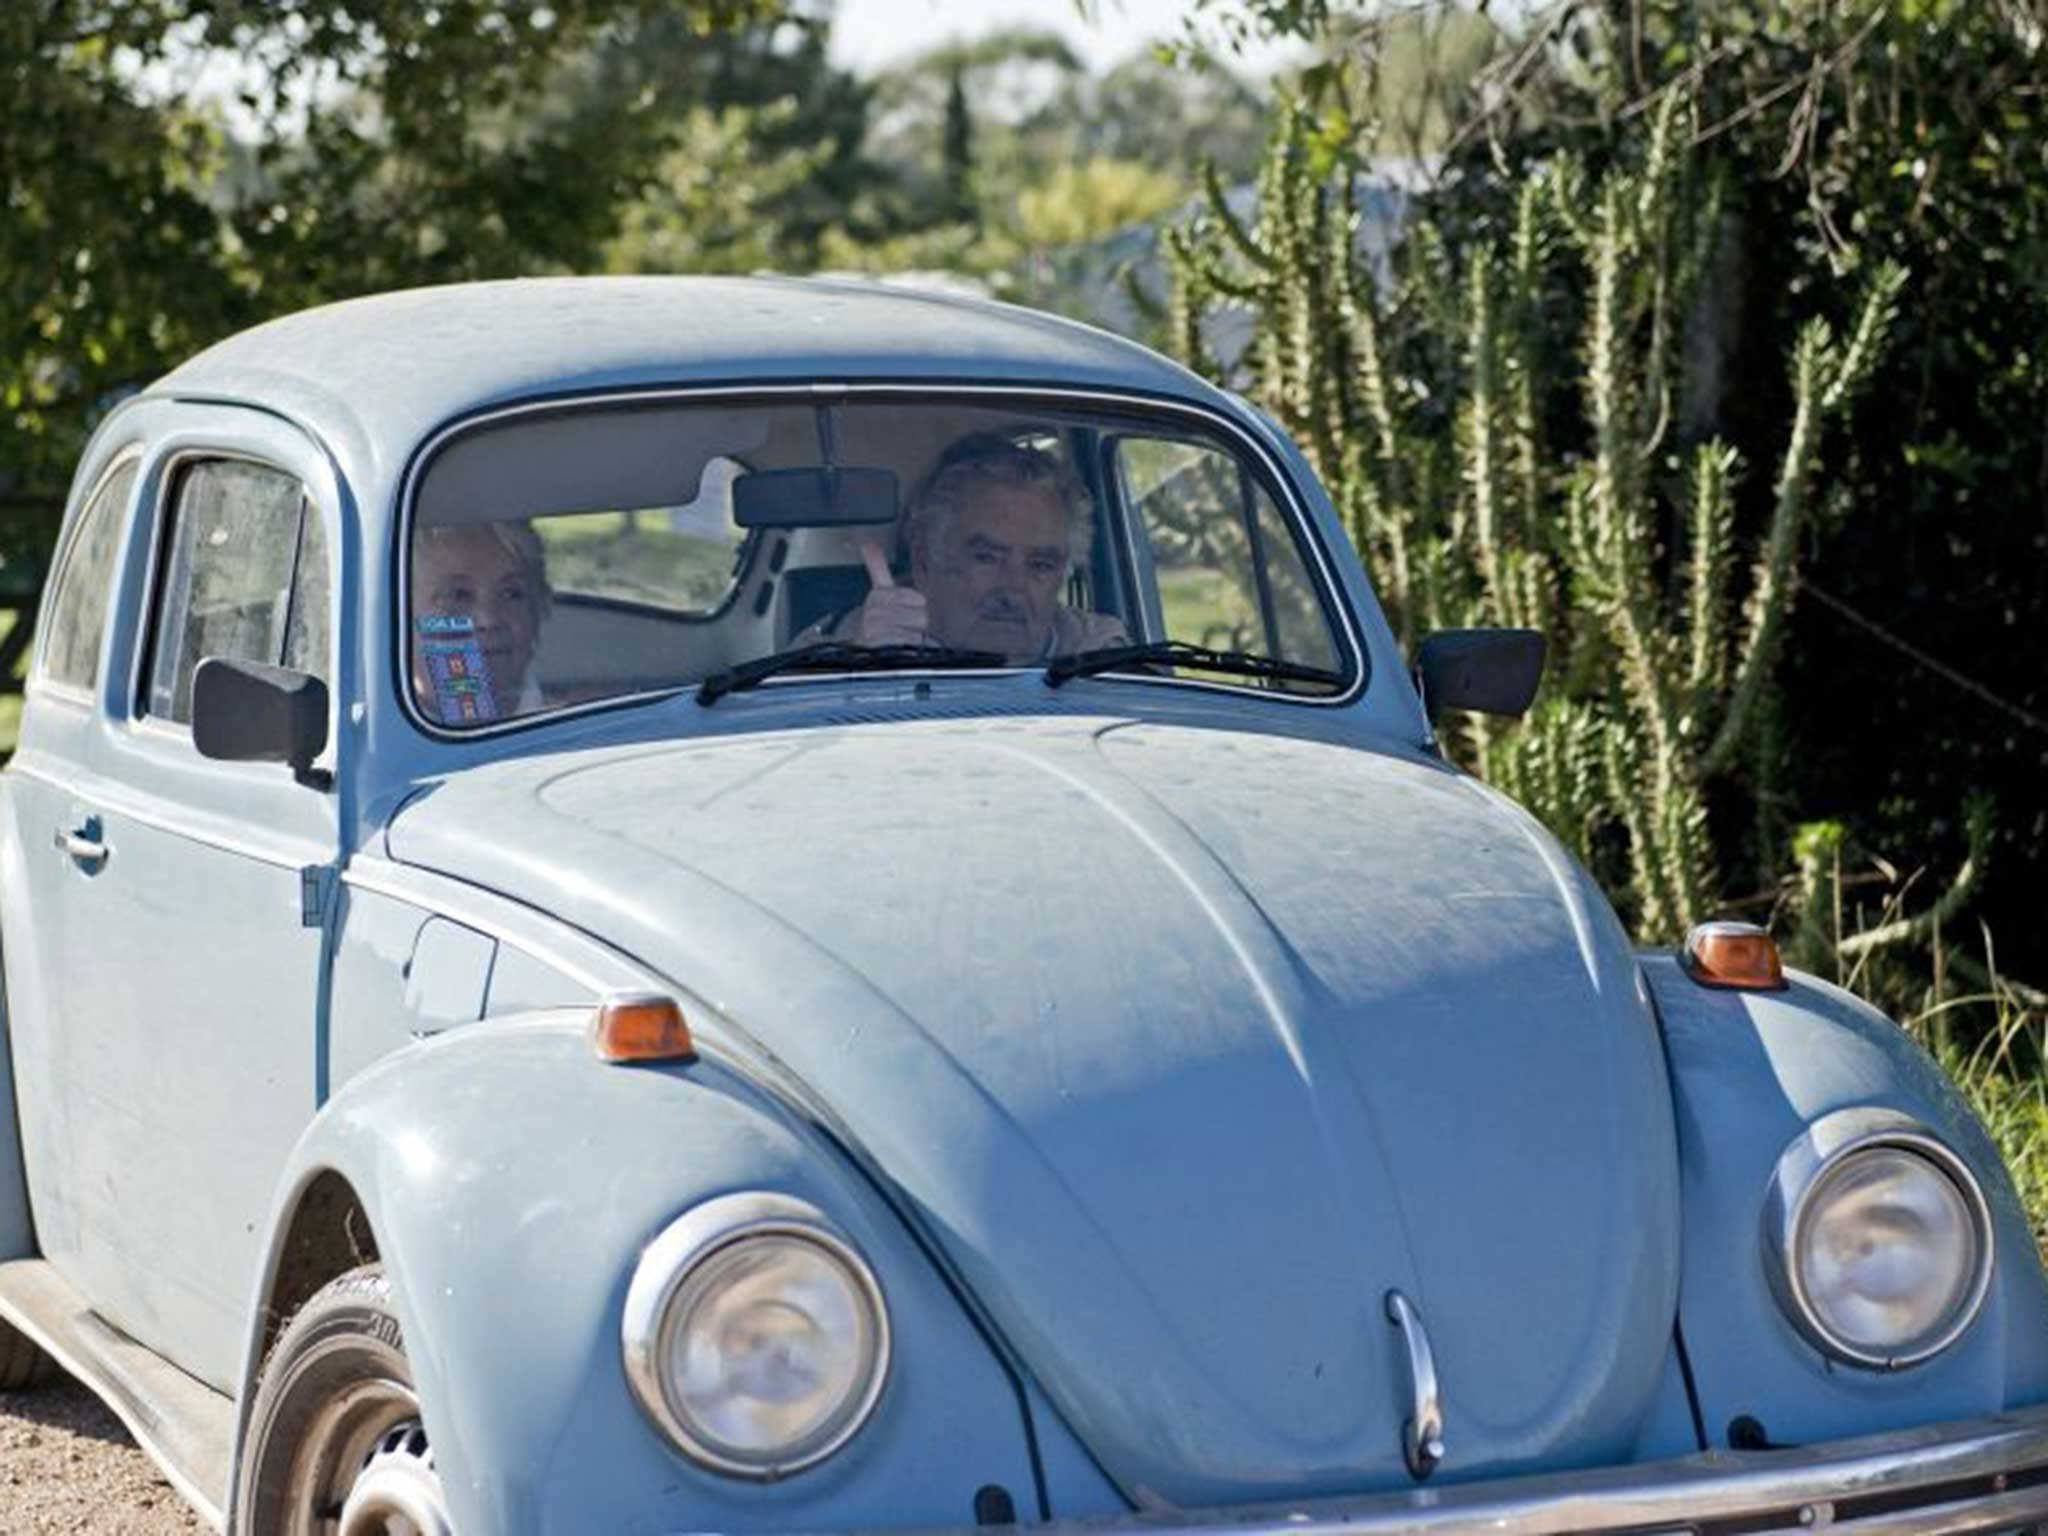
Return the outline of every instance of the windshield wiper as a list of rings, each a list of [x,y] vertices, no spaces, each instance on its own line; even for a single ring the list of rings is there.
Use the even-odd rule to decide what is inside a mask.
[[[1334,687],[1342,683],[1341,675],[1321,668],[1242,651],[1214,649],[1182,641],[1131,644],[1086,650],[1056,659],[1045,668],[1046,684],[1056,687],[1072,679],[1137,666],[1164,664],[1271,680],[1316,683]]]
[[[1005,655],[988,651],[909,644],[866,646],[840,641],[826,641],[765,656],[707,676],[697,689],[697,702],[707,706],[726,694],[754,687],[769,677],[784,673],[811,671],[848,672],[897,670],[918,668],[957,669],[1001,668],[1009,664]]]

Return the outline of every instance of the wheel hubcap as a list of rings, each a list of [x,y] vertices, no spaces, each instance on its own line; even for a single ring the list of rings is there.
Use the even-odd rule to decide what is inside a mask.
[[[339,1536],[452,1536],[432,1455],[423,1427],[416,1419],[399,1424],[386,1433],[371,1452],[344,1505],[339,1520]]]
[[[293,1483],[300,1492],[288,1528],[288,1536],[450,1536],[451,1527],[431,1450],[420,1422],[417,1398],[407,1385],[387,1378],[354,1382],[320,1405],[299,1443]]]

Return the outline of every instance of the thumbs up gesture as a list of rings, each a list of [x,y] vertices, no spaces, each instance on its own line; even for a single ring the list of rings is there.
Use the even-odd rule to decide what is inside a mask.
[[[861,557],[871,579],[871,591],[858,614],[852,637],[857,644],[872,646],[932,643],[928,630],[929,613],[925,596],[914,588],[896,586],[880,547],[868,541],[860,546]]]

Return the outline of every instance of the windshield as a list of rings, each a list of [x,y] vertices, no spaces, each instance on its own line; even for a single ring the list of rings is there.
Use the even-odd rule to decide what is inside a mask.
[[[815,646],[874,651],[863,670],[920,666],[924,652],[1030,668],[1114,648],[1179,643],[1178,653],[1129,663],[1122,675],[1166,676],[1311,697],[1340,690],[1349,666],[1313,556],[1263,468],[1222,433],[1136,412],[852,398],[843,402],[595,405],[492,423],[457,436],[426,465],[413,506],[405,601],[410,685],[423,716],[440,725],[469,729],[594,701],[693,687],[743,670],[802,679],[821,667],[758,665]],[[1288,663],[1291,669],[1247,668],[1244,657]]]

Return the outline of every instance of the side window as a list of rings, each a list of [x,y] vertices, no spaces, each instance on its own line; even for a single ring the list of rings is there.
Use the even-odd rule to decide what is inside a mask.
[[[1149,557],[1164,634],[1154,637],[1221,649],[1244,650],[1333,671],[1341,665],[1328,614],[1289,523],[1250,469],[1229,452],[1185,440],[1121,438],[1114,447],[1122,500],[1134,514],[1140,557]]]
[[[327,676],[328,560],[320,519],[295,478],[278,470],[247,462],[223,460],[199,463],[181,474],[174,492],[169,544],[157,602],[146,712],[163,719],[189,724],[193,675],[202,659],[219,656],[289,666]]]
[[[111,588],[114,560],[122,525],[121,515],[135,484],[138,466],[132,461],[114,472],[83,512],[46,611],[47,638],[43,655],[43,676],[50,681],[88,689],[95,685]]]

